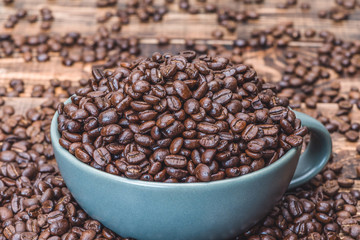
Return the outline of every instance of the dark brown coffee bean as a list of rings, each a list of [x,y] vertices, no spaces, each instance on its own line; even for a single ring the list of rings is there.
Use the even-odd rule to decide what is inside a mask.
[[[165,128],[169,126],[174,123],[175,119],[173,115],[169,114],[164,114],[166,115],[163,115],[159,118],[158,119],[156,122],[156,124],[160,129]]]
[[[175,154],[179,153],[179,152],[181,149],[183,145],[184,141],[184,139],[180,137],[176,138],[171,142],[170,149],[169,149],[171,154]]]
[[[168,155],[167,157],[166,155],[164,162],[167,165],[165,166],[176,168],[183,168],[187,166],[187,161],[185,157],[180,155]]]
[[[327,195],[332,196],[338,192],[339,188],[338,182],[335,180],[328,180],[327,182],[326,180],[324,187],[324,191]]]
[[[239,168],[235,167],[231,168],[227,168],[225,171],[226,176],[230,178],[239,176],[240,175],[240,171]]]
[[[0,160],[6,162],[10,162],[14,161],[17,155],[14,151],[6,150],[1,152],[0,153]]]
[[[302,143],[302,137],[300,136],[295,135],[291,135],[286,137],[286,142],[292,146],[292,147],[296,147],[301,145]]]
[[[351,130],[350,130],[346,132],[345,135],[346,139],[351,142],[356,142],[359,138],[359,133],[355,131]]]
[[[151,88],[150,84],[146,81],[141,80],[137,80],[132,86],[132,87],[134,91],[135,92],[139,93],[143,93],[148,92]]]
[[[126,160],[128,163],[133,165],[134,164],[138,164],[145,160],[146,159],[146,155],[144,153],[137,151],[133,151],[129,153],[126,156]]]
[[[203,182],[207,182],[211,180],[211,173],[210,169],[207,165],[200,163],[202,164],[197,165],[197,167],[195,169],[195,174],[196,178]]]
[[[240,133],[244,130],[246,126],[246,122],[240,119],[235,119],[231,121],[230,126],[231,130],[235,133]]]
[[[180,99],[175,96],[169,96],[167,99],[167,104],[169,109],[174,112],[181,110],[182,104],[180,100]]]
[[[89,163],[91,160],[91,158],[89,154],[85,151],[80,148],[76,148],[75,153],[76,158],[77,158],[81,161],[85,163]]]
[[[206,149],[201,155],[201,162],[207,164],[211,164],[213,161],[215,157],[215,155],[217,159],[220,160],[218,156],[216,156],[216,149]]]
[[[172,77],[176,72],[176,70],[177,68],[175,64],[169,64],[171,65],[164,66],[160,71],[162,76],[166,78]]]
[[[178,95],[183,99],[186,100],[190,98],[192,94],[190,90],[186,84],[182,81],[177,80],[173,82],[173,86]]]
[[[330,213],[328,212],[330,211],[332,207],[330,203],[331,202],[322,201],[320,201],[316,203],[316,210],[320,212],[326,213]]]
[[[218,144],[220,139],[219,138],[217,135],[209,135],[205,137],[202,137],[199,142],[201,146],[203,146],[205,148],[215,148]]]
[[[251,124],[247,126],[246,127],[243,131],[241,137],[242,135],[242,138],[246,141],[250,141],[255,138],[257,134],[259,129],[258,128],[256,125],[252,124]]]
[[[354,180],[347,178],[345,178],[341,177],[337,179],[338,181],[338,183],[340,187],[349,188],[353,186],[354,184]]]
[[[96,235],[96,231],[95,231],[91,229],[86,229],[88,230],[85,230],[82,232],[81,233],[80,239],[83,240],[91,240],[95,239]]]
[[[134,137],[135,142],[141,145],[142,146],[147,147],[151,147],[155,142],[150,136],[146,135],[139,134],[135,134]]]
[[[111,124],[104,126],[101,130],[101,136],[107,136],[118,135],[122,132],[122,128],[119,125],[115,124]]]
[[[222,105],[224,105],[231,101],[232,96],[232,92],[228,89],[224,89],[222,90],[221,90],[215,93],[213,97],[213,101],[214,101]]]
[[[169,138],[173,138],[180,135],[185,129],[184,125],[180,122],[179,121],[175,121],[175,122],[165,129],[163,132],[164,135]]]
[[[69,224],[67,220],[66,219],[62,219],[62,220],[57,221],[53,223],[49,226],[50,232],[52,235],[59,236],[63,234],[68,231],[69,225]]]
[[[185,177],[189,173],[185,170],[179,169],[178,168],[166,167],[166,173],[170,176],[176,179],[181,179]]]
[[[141,167],[137,165],[128,165],[126,169],[125,176],[126,174],[126,177],[133,179],[138,179],[142,175],[141,171]]]
[[[207,83],[205,82],[203,82],[193,93],[193,98],[196,98],[194,99],[199,100],[205,96],[209,88]]]
[[[332,218],[326,214],[324,213],[317,213],[315,216],[318,221],[324,224],[330,223],[332,220]]]
[[[115,110],[116,109],[109,109],[99,114],[98,122],[102,125],[114,124],[118,122],[118,116]]]
[[[93,152],[93,157],[95,162],[101,166],[106,166],[111,160],[111,155],[106,148],[102,147],[97,149]]]
[[[247,144],[248,149],[253,152],[262,152],[264,150],[266,143],[264,140],[260,139],[256,139],[251,141]]]
[[[285,108],[281,106],[279,106],[277,107],[271,108],[269,111],[269,115],[272,120],[275,121],[281,121],[279,120],[283,117],[286,117],[287,113]]]
[[[219,132],[219,127],[214,124],[209,123],[205,122],[202,122],[197,125],[197,130],[204,133],[209,134],[215,134]]]
[[[12,211],[5,207],[0,207],[0,218],[2,222],[7,221],[5,220],[9,219],[13,217],[13,215]]]

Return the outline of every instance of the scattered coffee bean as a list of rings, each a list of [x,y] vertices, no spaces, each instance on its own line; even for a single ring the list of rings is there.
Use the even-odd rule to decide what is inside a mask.
[[[359,132],[353,131],[354,130],[350,130],[346,132],[345,135],[346,139],[352,142],[356,142],[359,138]]]

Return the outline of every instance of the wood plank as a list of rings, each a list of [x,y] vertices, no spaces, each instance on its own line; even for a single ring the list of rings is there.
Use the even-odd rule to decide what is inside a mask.
[[[50,79],[71,80],[76,86],[81,78],[87,78],[91,77],[91,67],[94,63],[76,63],[71,67],[62,66],[61,59],[57,53],[52,53],[50,61],[41,63],[34,60],[30,62],[26,62],[22,59],[21,54],[17,54],[14,58],[0,58],[0,86],[8,86],[11,79],[18,78],[23,79],[27,85],[26,90],[21,96],[27,97],[31,96],[31,90],[35,84],[42,84],[48,87]],[[252,65],[261,77],[268,81],[276,82],[281,80],[283,71],[287,64],[284,57],[284,50],[280,49],[271,48],[265,50],[247,51],[243,53],[244,63]],[[352,86],[359,86],[360,82],[359,73],[354,76],[342,76],[327,68],[331,75],[330,79],[324,79],[315,84],[315,87],[324,87],[332,82],[341,79],[340,83],[341,87],[340,94],[347,94]],[[186,47],[182,44],[173,44],[161,47],[156,44],[150,43],[145,43],[140,46],[143,56],[150,56],[153,52],[158,51],[162,53],[166,52],[177,53]],[[293,47],[289,50],[296,51],[301,51],[302,54],[314,55],[314,48],[305,48]]]
[[[359,9],[352,10],[348,20],[337,23],[328,19],[321,19],[317,17],[318,10],[328,9],[332,6],[337,6],[333,3],[329,4],[328,0],[311,1],[312,8],[307,11],[301,11],[299,4],[295,7],[284,10],[276,8],[277,0],[268,0],[261,4],[243,4],[242,1],[222,1],[210,0],[207,2],[214,2],[222,8],[241,10],[247,9],[259,11],[260,19],[256,20],[252,20],[245,24],[241,23],[238,24],[237,34],[225,33],[225,39],[234,39],[237,37],[248,36],[255,26],[258,28],[268,28],[280,22],[292,20],[297,28],[303,31],[307,28],[322,29],[330,30],[338,35],[348,39],[359,39],[359,19],[360,21]],[[15,2],[14,5],[7,6],[0,2],[0,22],[4,21],[8,15],[15,12],[14,6],[18,8],[25,8],[32,14],[38,14],[41,8],[49,5],[54,14],[55,20],[51,31],[61,33],[68,31],[78,31],[85,34],[92,34],[95,28],[101,25],[96,22],[96,17],[101,16],[107,11],[115,12],[116,9],[124,5],[124,1],[119,1],[118,7],[102,8],[94,8],[96,0],[82,1],[71,1],[61,0],[54,2],[50,2],[43,0],[32,0],[24,2]],[[169,12],[160,23],[147,24],[139,22],[137,18],[132,17],[130,25],[124,26],[123,31],[126,35],[149,38],[154,37],[160,34],[165,34],[172,38],[187,38],[206,39],[210,37],[212,31],[218,27],[216,19],[216,14],[202,14],[192,15],[178,9],[177,4],[169,4]],[[20,21],[13,31],[17,34],[22,34],[30,32],[34,34],[40,32],[39,23],[30,24],[25,21]],[[9,32],[12,30],[4,29],[1,24],[0,29],[1,32]],[[164,4],[164,0],[156,0],[156,5]],[[194,0],[189,2],[202,6]],[[108,23],[116,21],[114,18]]]

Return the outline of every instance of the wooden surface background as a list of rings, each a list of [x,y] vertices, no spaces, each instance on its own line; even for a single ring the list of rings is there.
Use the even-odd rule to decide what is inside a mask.
[[[149,55],[155,51],[165,52],[169,51],[175,53],[185,48],[183,38],[191,38],[201,42],[205,41],[222,44],[226,46],[232,45],[232,41],[238,37],[248,37],[251,31],[255,29],[265,29],[282,22],[293,21],[295,27],[304,33],[305,29],[328,30],[347,40],[360,40],[360,5],[350,12],[350,16],[348,20],[337,23],[329,19],[321,19],[317,17],[318,10],[328,9],[336,4],[332,0],[298,0],[298,5],[285,10],[277,9],[276,4],[286,0],[265,0],[263,4],[245,4],[241,1],[229,0],[225,1],[219,0],[214,1],[208,0],[224,7],[243,9],[255,9],[260,15],[259,20],[252,20],[245,24],[239,23],[234,34],[226,32],[223,40],[211,40],[211,33],[214,29],[221,28],[217,23],[216,14],[204,14],[192,15],[178,9],[178,4],[171,5],[162,22],[156,23],[141,23],[136,17],[131,17],[131,23],[123,27],[118,36],[135,36],[141,38],[141,49],[143,55]],[[17,0],[12,4],[6,6],[0,3],[0,33],[12,32],[14,34],[24,34],[29,35],[41,32],[40,25],[41,21],[31,24],[24,20],[20,21],[13,30],[3,28],[3,24],[9,14],[15,13],[16,9],[23,8],[27,10],[29,14],[38,14],[42,7],[47,6],[52,10],[55,20],[49,32],[64,33],[70,31],[76,31],[86,35],[92,35],[100,25],[96,21],[96,17],[101,16],[107,11],[115,12],[117,7],[101,8],[96,8],[95,0],[32,0],[22,1]],[[52,53],[50,62],[40,63],[35,60],[25,63],[20,53],[15,53],[12,58],[0,58],[0,86],[8,86],[9,81],[14,78],[22,78],[25,82],[25,92],[18,98],[7,98],[7,103],[16,107],[17,113],[23,113],[29,108],[39,105],[45,99],[39,98],[29,98],[34,84],[40,84],[49,85],[49,79],[56,78],[62,80],[68,79],[76,84],[79,79],[90,77],[91,64],[76,63],[71,67],[66,67],[61,64],[61,58]],[[281,69],[285,66],[282,54],[280,50],[269,49],[265,50],[248,52],[244,55],[245,63],[252,64],[261,76],[269,80],[278,81],[281,77]],[[348,177],[355,179],[354,189],[360,189],[360,181],[357,177],[354,166],[359,166],[360,158],[355,149],[359,143],[351,143],[345,140],[343,135],[334,132],[333,137],[334,160],[343,162],[345,166],[343,174]],[[360,86],[359,76],[340,78],[335,72],[331,72],[331,81],[340,81],[341,87],[341,94],[347,94],[351,86]],[[291,49],[301,49],[311,55],[319,45],[320,39],[316,37],[310,40],[290,42]],[[307,109],[303,106],[302,111],[314,116],[319,112],[326,116],[333,118],[338,108],[336,104],[319,104],[316,110]],[[159,47],[155,38],[160,36],[168,36],[171,40],[171,46]],[[301,10],[300,5],[303,1],[311,4],[311,10]],[[360,120],[360,111],[354,108],[351,114],[352,118]],[[118,0],[118,7],[123,7],[126,1]],[[108,26],[116,20],[114,18],[104,25]],[[155,1],[157,5],[165,1]]]

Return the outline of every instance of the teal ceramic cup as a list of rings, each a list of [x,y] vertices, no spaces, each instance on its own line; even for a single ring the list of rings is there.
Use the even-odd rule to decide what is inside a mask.
[[[332,146],[329,133],[319,122],[305,114],[296,112],[297,117],[301,119],[303,125],[307,126],[311,133],[311,140],[305,152],[300,156],[301,147],[291,149],[281,158],[271,165],[252,173],[240,177],[205,183],[168,183],[148,182],[129,179],[109,174],[91,167],[78,160],[66,150],[59,145],[58,114],[54,115],[51,126],[51,138],[56,159],[63,178],[74,197],[83,209],[93,218],[98,220],[107,227],[123,237],[130,237],[138,239],[164,240],[187,239],[228,239],[236,236],[245,231],[265,216],[282,196],[288,188],[293,188],[304,183],[316,175],[324,166],[330,157]]]

